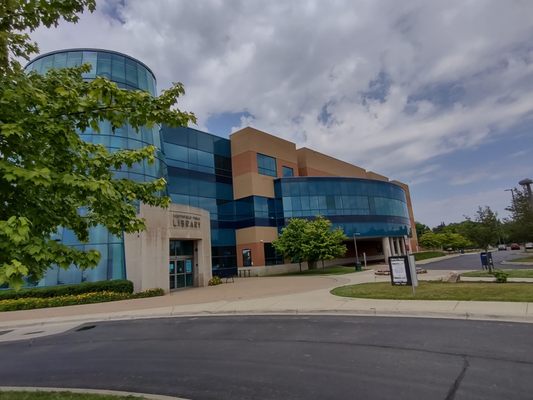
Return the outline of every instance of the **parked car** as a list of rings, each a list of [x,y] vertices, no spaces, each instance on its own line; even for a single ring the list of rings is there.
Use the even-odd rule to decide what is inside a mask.
[[[498,251],[503,251],[507,250],[507,246],[504,244],[499,244],[498,247]]]
[[[528,250],[533,250],[533,242],[529,242],[525,244],[525,249]]]
[[[512,243],[510,247],[511,250],[520,250],[520,246],[516,243]]]

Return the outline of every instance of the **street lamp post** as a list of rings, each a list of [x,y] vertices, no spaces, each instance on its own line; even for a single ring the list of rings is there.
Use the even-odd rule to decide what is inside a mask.
[[[527,193],[528,199],[531,206],[533,207],[533,193],[531,187],[532,183],[533,185],[533,180],[527,178],[518,182],[525,190]]]
[[[353,235],[354,244],[356,257],[356,262],[355,267],[356,271],[360,271],[361,270],[361,266],[358,254],[358,250],[356,240],[356,236],[360,235],[360,233],[355,232]]]

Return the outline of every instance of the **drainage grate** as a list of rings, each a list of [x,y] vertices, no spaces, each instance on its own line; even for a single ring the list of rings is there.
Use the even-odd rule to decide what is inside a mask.
[[[96,325],[86,325],[88,326],[83,326],[77,329],[76,331],[83,331],[92,329],[96,327]]]

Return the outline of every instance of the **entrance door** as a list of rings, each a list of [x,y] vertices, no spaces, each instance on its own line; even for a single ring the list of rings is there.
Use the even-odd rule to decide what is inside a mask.
[[[187,287],[192,287],[194,283],[193,259],[191,257],[183,256],[176,257],[171,257],[169,261],[169,284],[170,289],[177,289]]]

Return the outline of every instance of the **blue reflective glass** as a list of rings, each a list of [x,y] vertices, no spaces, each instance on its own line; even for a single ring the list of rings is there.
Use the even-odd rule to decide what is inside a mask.
[[[186,162],[188,162],[188,149],[185,147],[173,144],[174,143],[170,143],[166,142],[164,147],[165,149],[165,155],[169,158],[171,158],[175,160]]]
[[[283,166],[282,169],[282,176],[285,177],[289,177],[294,176],[294,172],[293,168],[285,166]]]
[[[258,173],[260,174],[277,177],[276,159],[272,157],[258,153],[257,154]]]
[[[144,67],[140,66],[132,60],[126,58],[125,63],[125,77],[126,83],[134,86],[138,86],[138,69],[144,69]],[[150,86],[148,86],[148,90],[151,94]]]
[[[63,68],[65,68],[67,64],[67,54],[65,53],[58,53],[54,55],[54,68],[58,69]]]
[[[101,76],[103,76],[109,79],[111,79],[111,54],[102,52],[98,54],[97,63],[96,75]]]
[[[95,52],[84,51],[83,53],[77,53],[82,55],[82,58],[81,63],[86,64],[90,64],[91,68],[90,72],[84,73],[81,75],[85,78],[95,78],[97,69],[97,53]],[[71,57],[69,53],[69,55],[69,62],[70,64],[70,59]],[[72,58],[76,59],[76,56]]]

